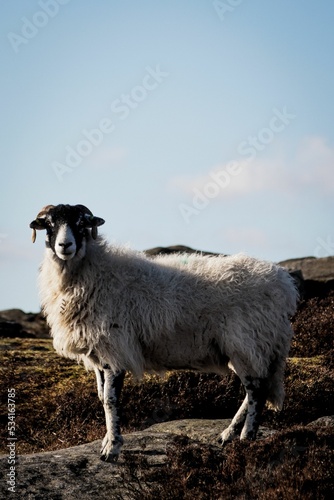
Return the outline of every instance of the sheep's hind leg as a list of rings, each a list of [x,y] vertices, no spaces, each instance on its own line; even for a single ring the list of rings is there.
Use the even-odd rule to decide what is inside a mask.
[[[241,440],[246,439],[255,440],[259,426],[261,415],[267,399],[267,380],[259,378],[246,377],[244,383],[248,398],[248,409],[244,425],[242,429],[240,438]]]
[[[228,428],[223,431],[219,440],[222,445],[231,441],[240,435],[240,439],[242,440],[246,439],[255,440],[259,425],[263,409],[265,405],[267,393],[266,386],[266,379],[247,377],[242,381],[246,391],[246,396],[243,402]]]
[[[123,385],[125,375],[125,371],[121,371],[114,373],[108,368],[103,370],[104,379],[103,402],[105,414],[107,431],[102,443],[101,452],[101,459],[113,462],[117,461],[123,443],[123,439],[120,430],[118,411],[118,405],[119,399]]]
[[[240,434],[245,422],[248,409],[248,393],[246,396],[242,404],[232,420],[231,424],[222,432],[220,437],[218,441],[223,445],[231,441],[240,435]]]

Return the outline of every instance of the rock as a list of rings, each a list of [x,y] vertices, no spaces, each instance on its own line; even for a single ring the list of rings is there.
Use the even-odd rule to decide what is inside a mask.
[[[182,420],[176,420],[155,424],[141,432],[161,432],[176,435],[185,435],[194,440],[217,446],[217,440],[222,431],[230,424],[231,419],[219,419],[215,420],[205,419],[186,419]],[[277,432],[264,427],[260,426],[258,434],[258,439],[262,439],[270,436]]]
[[[161,254],[184,253],[192,254],[193,253],[197,253],[205,255],[222,255],[220,254],[206,251],[198,250],[192,248],[187,246],[181,245],[173,245],[175,246],[161,247],[156,247],[143,251],[149,256],[155,256]]]
[[[314,421],[309,423],[308,426],[314,426],[333,427],[334,429],[334,415],[330,416],[325,416],[321,417]]]
[[[295,271],[299,270],[302,272],[304,280],[311,280],[315,281],[326,282],[334,279],[334,256],[327,257],[321,258],[310,257],[291,259],[286,260],[279,263],[281,266],[286,268],[290,271]]]
[[[91,443],[60,450],[18,456],[15,468],[15,492],[19,498],[32,499],[56,499],[71,500],[78,497],[82,500],[94,498],[98,495],[100,499],[107,498],[124,499],[145,498],[146,487],[136,481],[131,473],[131,469],[139,464],[145,469],[150,468],[155,469],[164,465],[167,459],[166,448],[173,440],[176,435],[188,435],[191,439],[215,446],[217,450],[221,449],[217,442],[217,438],[230,422],[230,420],[190,420],[185,420],[156,424],[141,432],[134,432],[124,436],[124,446],[117,464],[100,461],[100,440]],[[7,456],[1,455],[0,460],[0,473],[3,478],[7,477],[9,469]],[[5,499],[8,495],[8,484],[3,480],[0,484],[0,496]],[[262,435],[268,435],[268,429],[262,429]]]
[[[138,488],[127,474],[125,466],[127,458],[127,453],[140,454],[144,457],[148,457],[148,463],[153,466],[161,465],[162,461],[161,457],[165,457],[166,445],[170,436],[163,434],[148,434],[143,435],[135,433],[126,437],[126,443],[124,450],[117,464],[100,461],[100,452],[101,440],[63,450],[19,456],[16,468],[16,482],[15,492],[19,498],[34,499],[58,499],[71,500],[75,498],[85,499],[100,498],[133,498],[133,494]],[[6,477],[8,470],[7,456],[0,458],[0,468],[2,477]],[[0,498],[6,498],[8,494],[7,485],[2,481],[0,487]]]
[[[33,335],[24,330],[21,324],[17,322],[13,321],[2,320],[0,317],[0,336],[2,337],[13,338],[29,338],[33,337]]]
[[[294,278],[300,293],[301,299],[306,299],[314,297],[324,297],[330,290],[334,290],[334,256],[321,258],[309,257],[285,260],[279,263],[281,266],[286,268]]]
[[[49,338],[49,329],[45,319],[41,313],[26,313],[19,309],[11,309],[0,311],[0,337],[21,338]]]

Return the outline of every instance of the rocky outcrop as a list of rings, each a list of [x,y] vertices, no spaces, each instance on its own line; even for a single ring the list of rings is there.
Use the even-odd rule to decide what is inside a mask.
[[[138,490],[138,485],[134,483],[125,468],[125,460],[129,453],[147,458],[151,467],[161,466],[166,457],[166,445],[171,438],[169,434],[155,432],[151,434],[147,433],[134,433],[125,437],[124,453],[117,464],[102,462],[99,457],[101,441],[95,441],[91,443],[52,452],[39,453],[19,456],[15,470],[14,491],[18,498],[31,499],[58,499],[71,500],[75,498],[87,499],[98,498],[112,498],[117,499],[136,498],[135,494]],[[9,468],[7,458],[2,456],[0,460],[1,477],[6,477]],[[9,498],[8,482],[0,481],[0,498]]]
[[[217,459],[222,460],[221,449],[217,444],[217,437],[231,420],[182,420],[156,424],[141,432],[135,432],[124,436],[125,442],[119,461],[115,464],[101,461],[99,457],[100,441],[60,450],[19,456],[16,460],[15,473],[12,477],[12,491],[18,498],[31,499],[55,499],[70,500],[74,498],[87,499],[97,498],[102,499],[154,499],[158,493],[160,498],[171,498],[166,490],[164,493],[162,483],[168,473],[168,464],[173,446],[178,453],[184,453],[184,461],[198,457],[203,445],[206,454],[211,454],[211,459],[217,452]],[[307,437],[303,446],[298,442],[300,435],[297,430],[295,437],[281,437],[283,451],[276,459],[273,451],[271,470],[258,468],[257,475],[263,475],[263,487],[272,469],[286,459],[289,453],[296,456],[304,455],[308,447]],[[334,427],[334,417],[327,417],[310,424],[310,427]],[[0,456],[0,469],[2,478],[8,477],[8,456]],[[9,498],[8,481],[0,481],[0,494],[2,498]],[[274,433],[261,427],[257,446],[263,438],[269,439]],[[214,498],[209,492],[201,494],[201,498]],[[240,459],[247,460],[247,454],[243,456],[239,449]],[[252,450],[249,454],[250,468],[253,460],[251,456]],[[229,452],[226,448],[226,454],[233,455],[237,451]],[[180,498],[185,498],[179,490]],[[183,436],[178,441],[176,436]],[[204,459],[203,467],[207,466]]]
[[[136,498],[135,493],[140,491],[138,484],[134,483],[125,464],[134,456],[140,457],[145,464],[153,468],[162,466],[166,461],[166,448],[176,434],[184,434],[188,431],[193,440],[197,438],[207,443],[211,443],[214,433],[216,438],[223,429],[229,424],[229,420],[192,421],[188,420],[161,424],[157,424],[141,432],[135,432],[124,436],[125,444],[117,465],[100,461],[99,455],[101,440],[95,441],[91,443],[52,452],[39,453],[19,456],[16,471],[16,494],[21,498],[60,498],[65,500],[74,498],[91,499],[97,495],[101,498]],[[0,461],[1,476],[5,477],[8,470],[7,457],[1,456]],[[0,497],[5,498],[7,486],[1,481]]]
[[[309,257],[285,260],[280,262],[279,264],[284,267],[291,271],[296,271],[298,270],[302,272],[304,280],[310,280],[315,281],[326,282],[334,280],[334,256],[330,256],[322,258]]]
[[[282,266],[289,270],[290,274],[295,278],[298,287],[302,298],[321,297],[325,296],[330,290],[334,290],[334,256],[327,257],[321,258],[310,257],[286,260],[279,263]]]
[[[164,433],[172,435],[184,435],[193,440],[205,443],[219,448],[217,440],[221,432],[226,428],[227,428],[231,421],[230,419],[219,419],[215,420],[207,419],[185,419],[183,420],[177,420],[159,423],[153,425],[141,432],[150,433],[155,432]],[[276,431],[260,426],[258,433],[257,439],[263,439],[273,435]]]
[[[49,331],[45,319],[41,313],[26,313],[19,309],[11,309],[0,311],[0,337],[17,338],[49,338]]]
[[[149,256],[155,256],[160,254],[164,254],[164,255],[168,254],[177,253],[186,253],[190,254],[195,253],[200,253],[204,255],[221,255],[221,254],[210,252],[209,251],[197,250],[187,246],[181,245],[174,245],[172,246],[164,247],[158,246],[160,247],[156,247],[143,251]]]
[[[162,467],[167,461],[166,450],[175,435],[188,435],[192,439],[217,446],[217,435],[229,424],[230,420],[184,420],[153,425],[149,428],[141,432],[135,432],[124,436],[125,443],[119,460],[117,464],[102,462],[99,457],[100,440],[91,443],[52,452],[38,453],[19,456],[17,461],[15,483],[15,493],[21,498],[60,498],[65,500],[74,498],[89,499],[94,498],[97,494],[101,498],[136,498],[146,486],[138,484],[131,475],[131,467],[127,467],[134,457],[140,457],[145,466],[153,468]],[[8,471],[7,456],[0,456],[0,463],[1,476],[5,478]],[[5,498],[8,492],[7,485],[1,482],[0,487],[0,497]]]

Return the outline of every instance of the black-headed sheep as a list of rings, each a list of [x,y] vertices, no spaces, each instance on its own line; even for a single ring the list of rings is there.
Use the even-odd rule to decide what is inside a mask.
[[[143,372],[186,369],[225,374],[228,366],[237,373],[246,391],[245,399],[230,425],[221,435],[222,444],[240,435],[241,439],[255,439],[262,410],[267,400],[274,408],[281,408],[284,397],[283,376],[292,334],[289,318],[296,310],[297,293],[292,279],[284,269],[273,264],[242,255],[231,256],[167,255],[151,258],[122,246],[110,245],[97,234],[97,227],[105,222],[82,205],[47,205],[30,225],[35,240],[37,230],[46,230],[46,250],[39,277],[41,304],[50,326],[55,349],[60,355],[82,361],[87,369],[95,369],[99,397],[104,406],[107,432],[102,444],[102,458],[116,461],[123,443],[117,412],[125,372],[129,371],[136,377],[142,376]]]

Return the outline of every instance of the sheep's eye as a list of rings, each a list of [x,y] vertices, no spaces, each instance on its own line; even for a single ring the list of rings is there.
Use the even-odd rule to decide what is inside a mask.
[[[52,234],[52,232],[55,226],[54,222],[50,221],[52,220],[46,219],[45,220],[45,224],[46,230],[48,235]]]
[[[46,230],[48,235],[51,235],[52,234],[52,230],[53,228],[51,223],[50,222],[46,222]]]

